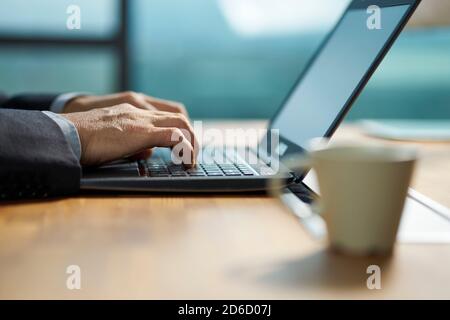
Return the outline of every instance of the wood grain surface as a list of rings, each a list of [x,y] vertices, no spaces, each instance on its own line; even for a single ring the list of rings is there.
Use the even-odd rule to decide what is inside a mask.
[[[450,245],[398,245],[392,257],[378,258],[374,257],[360,258],[347,257],[328,251],[325,244],[314,240],[307,234],[298,220],[276,200],[262,194],[246,195],[188,195],[137,195],[87,196],[38,202],[4,203],[0,204],[0,299],[92,299],[114,298],[133,299],[215,299],[222,298],[245,299],[268,299],[357,298],[361,299],[420,298],[450,298]],[[419,144],[424,156],[416,176],[415,188],[450,207],[450,153],[448,144]],[[382,290],[368,290],[366,286],[366,268],[373,263],[382,268]],[[81,269],[81,290],[68,290],[66,268],[70,265],[78,265]],[[338,132],[337,139],[367,139],[353,127],[345,127]],[[237,123],[211,123],[215,127],[261,127],[264,123],[257,122]]]

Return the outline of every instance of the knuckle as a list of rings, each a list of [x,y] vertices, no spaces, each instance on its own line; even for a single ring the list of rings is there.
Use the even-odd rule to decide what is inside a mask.
[[[178,128],[173,128],[171,131],[171,139],[174,141],[178,141],[183,138],[183,134],[181,130]]]
[[[183,124],[189,126],[189,121],[185,115],[183,114],[177,114],[175,115],[178,120]]]
[[[176,135],[180,137],[184,134],[182,132],[181,129],[177,128],[173,128],[172,131],[172,135]]]
[[[109,107],[96,109],[92,110],[92,111],[97,113],[103,116],[111,115],[117,113],[118,110],[120,110],[121,106],[119,105],[115,106],[113,106]]]
[[[123,103],[122,106],[124,108],[130,110],[134,108],[134,106],[132,104],[128,103]]]
[[[128,103],[123,103],[117,106],[120,111],[125,114],[128,114],[133,112],[135,108],[134,106]]]
[[[137,93],[133,91],[128,91],[124,93],[124,98],[128,101],[132,102],[136,102],[140,100],[140,95]]]
[[[186,110],[185,105],[179,102],[175,102],[174,105],[174,107],[180,111],[182,111]]]
[[[137,92],[131,91],[125,91],[124,93],[123,91],[123,96],[126,97],[131,97],[137,94],[135,93]]]

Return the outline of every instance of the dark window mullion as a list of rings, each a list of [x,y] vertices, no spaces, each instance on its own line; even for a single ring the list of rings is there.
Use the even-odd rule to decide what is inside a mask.
[[[96,47],[109,46],[114,47],[118,46],[118,38],[93,39],[95,38],[73,38],[73,39],[54,37],[47,37],[35,36],[31,37],[15,36],[4,36],[0,35],[0,45],[5,46],[98,46]]]

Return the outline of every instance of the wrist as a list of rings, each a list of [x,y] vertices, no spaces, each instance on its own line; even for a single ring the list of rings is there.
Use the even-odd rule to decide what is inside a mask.
[[[75,128],[78,134],[78,136],[80,144],[80,160],[83,165],[84,162],[85,154],[86,154],[85,150],[86,148],[85,147],[89,138],[86,131],[83,126],[83,120],[82,113],[65,113],[59,115],[64,118],[72,124]]]
[[[81,143],[79,134],[77,129],[73,122],[68,119],[62,115],[47,111],[43,111],[44,115],[45,114],[57,124],[60,128],[77,159],[80,160],[81,158]]]

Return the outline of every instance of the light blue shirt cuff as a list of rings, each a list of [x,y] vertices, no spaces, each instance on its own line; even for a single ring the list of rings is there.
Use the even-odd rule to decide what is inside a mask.
[[[65,106],[69,101],[77,97],[87,95],[86,93],[67,93],[65,94],[59,95],[53,102],[51,106],[50,107],[50,111],[54,113],[62,113]]]
[[[72,149],[75,154],[80,161],[81,158],[81,144],[78,132],[74,124],[62,116],[52,112],[47,111],[43,111],[43,113],[53,120],[61,129],[65,137]]]

